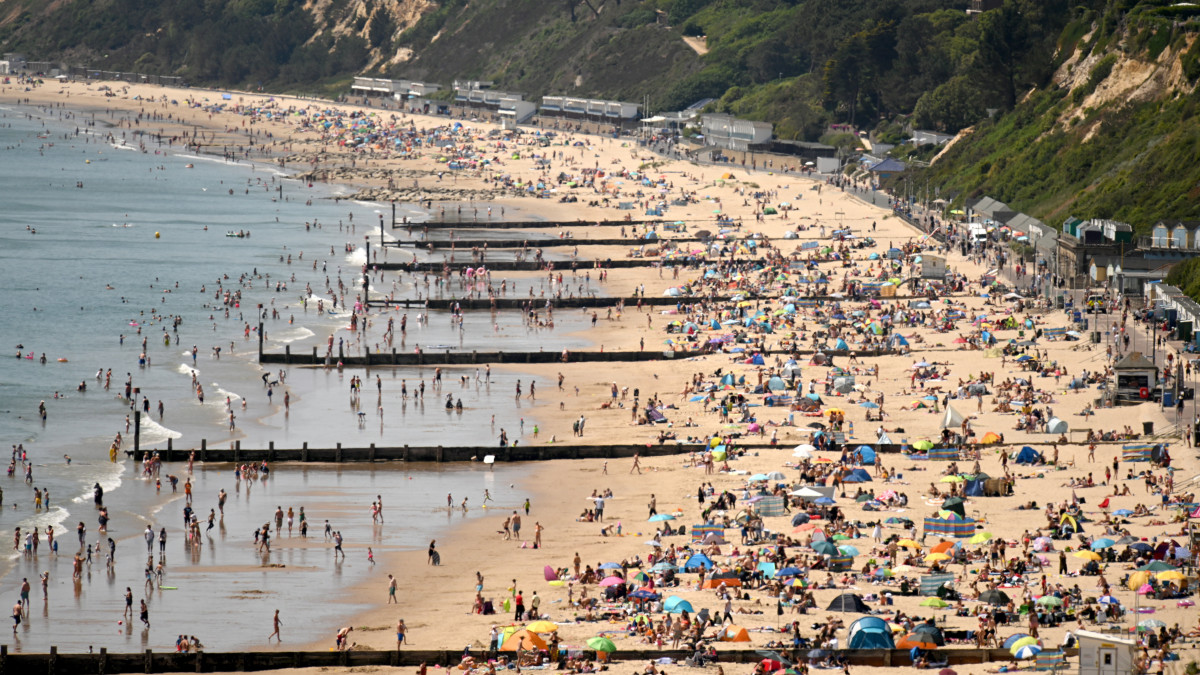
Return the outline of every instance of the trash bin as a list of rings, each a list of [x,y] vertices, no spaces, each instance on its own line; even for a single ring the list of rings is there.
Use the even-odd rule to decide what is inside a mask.
[[[1143,434],[1148,436],[1153,434],[1154,424],[1152,421],[1146,421],[1142,423],[1143,429]]]
[[[1174,407],[1175,402],[1174,397],[1174,392],[1169,390],[1162,392],[1162,404],[1164,408],[1170,408]]]

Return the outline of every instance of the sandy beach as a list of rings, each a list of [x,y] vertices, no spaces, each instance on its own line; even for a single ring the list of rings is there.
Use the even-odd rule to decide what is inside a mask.
[[[1104,562],[1102,576],[1085,575],[1080,537],[1189,545],[1187,516],[1195,507],[1196,455],[1178,438],[1172,438],[1170,467],[1122,460],[1122,446],[1139,438],[1085,443],[1087,431],[1140,434],[1144,421],[1163,431],[1176,425],[1175,413],[1150,403],[1083,414],[1100,394],[1093,384],[1073,389],[1073,380],[1103,373],[1113,361],[1102,342],[1048,338],[1057,329],[1075,329],[1068,315],[1032,299],[985,295],[979,281],[995,263],[963,257],[955,245],[944,251],[949,267],[966,281],[963,290],[943,293],[919,309],[920,297],[843,300],[846,319],[830,328],[832,309],[778,300],[799,278],[824,276],[831,292],[883,276],[887,250],[907,246],[929,253],[936,242],[901,219],[818,176],[669,160],[625,140],[560,132],[551,146],[529,133],[506,135],[489,123],[395,114],[395,127],[429,128],[461,122],[474,131],[461,139],[493,162],[450,172],[429,147],[404,153],[379,143],[354,150],[287,111],[299,108],[386,117],[394,113],[283,97],[131,85],[70,82],[0,89],[0,104],[62,105],[80,111],[116,110],[165,116],[109,129],[129,142],[158,143],[133,132],[153,133],[177,149],[199,140],[206,152],[226,153],[359,186],[362,199],[431,202],[431,232],[442,207],[463,219],[533,218],[575,224],[537,233],[562,239],[554,272],[492,272],[491,285],[520,283],[520,296],[542,303],[558,294],[661,297],[672,288],[687,287],[678,307],[637,307],[553,312],[572,316],[570,336],[598,349],[672,351],[675,358],[639,363],[524,365],[518,371],[536,378],[536,397],[524,389],[519,416],[529,417],[522,444],[659,443],[664,432],[705,442],[721,436],[731,455],[708,472],[700,454],[609,461],[558,461],[504,468],[513,481],[501,508],[472,491],[469,508],[484,515],[457,521],[436,538],[441,565],[429,565],[425,550],[396,551],[378,543],[368,579],[322,599],[355,607],[350,642],[362,649],[394,649],[396,620],[406,621],[411,648],[487,649],[491,627],[520,623],[500,607],[516,593],[539,596],[542,617],[557,623],[561,646],[584,649],[588,638],[606,634],[620,650],[654,648],[656,643],[626,630],[628,622],[573,603],[602,595],[603,587],[576,579],[549,584],[544,569],[618,567],[647,569],[650,554],[704,547],[720,569],[752,572],[772,555],[765,540],[745,544],[736,517],[747,514],[788,541],[785,560],[798,566],[816,562],[814,530],[791,524],[805,505],[790,496],[805,474],[825,480],[842,453],[792,450],[814,442],[812,423],[830,424],[829,409],[844,410],[847,450],[886,436],[896,444],[940,443],[947,403],[981,441],[989,431],[1003,436],[1002,444],[975,444],[954,463],[889,452],[863,467],[871,482],[834,486],[844,544],[857,550],[847,573],[813,568],[803,589],[755,580],[730,602],[732,623],[746,628],[751,642],[714,642],[718,650],[792,641],[791,624],[819,646],[821,627],[840,617],[839,647],[857,615],[824,609],[845,591],[859,594],[888,622],[933,620],[947,634],[979,629],[977,596],[989,587],[976,579],[998,541],[1026,567],[998,584],[1020,607],[1023,596],[1101,597],[1101,578],[1128,614],[1112,624],[1126,629],[1147,618],[1192,631],[1197,613],[1185,598],[1154,599],[1121,582],[1141,562]],[[979,540],[920,534],[924,518],[935,516],[966,473],[1011,479],[1012,494],[1001,497],[968,496],[961,507]],[[926,597],[900,594],[900,582],[930,574],[930,553],[943,540],[975,553],[944,563],[963,604],[925,607]],[[713,280],[706,264],[672,265],[670,239],[730,229],[709,262],[773,261]],[[691,531],[723,493],[738,503],[708,518],[732,520],[722,545],[693,544],[691,535],[656,536],[650,508]],[[786,349],[799,348],[796,399],[816,393],[821,415],[765,405],[759,388],[787,368]],[[812,364],[811,351],[843,337],[852,351],[869,351],[886,339],[869,327],[878,320],[906,339],[909,348]],[[671,322],[696,321],[701,343],[737,330],[760,311],[777,325],[700,354]],[[655,247],[663,264],[613,270],[605,281],[596,270],[572,272],[567,264],[577,247],[580,260],[625,259]],[[665,591],[715,615],[725,612],[724,587],[698,589],[696,574],[681,574],[682,584]],[[1017,427],[1024,395],[1065,424],[1065,434]],[[668,202],[652,246],[631,243],[647,229],[595,221],[642,220],[646,204]],[[1061,644],[1065,631],[1106,625],[1076,618],[1077,600],[1068,600],[1072,617],[1038,632],[1048,649]],[[606,172],[589,187],[558,184],[551,198],[537,199],[516,186],[582,178],[584,170]],[[788,514],[757,516],[745,502],[774,492],[787,498]],[[369,345],[401,311],[374,308],[360,342]],[[1083,522],[1083,531],[1041,545],[1033,541],[1061,527],[1060,509]],[[329,638],[298,645],[290,640],[285,616],[284,641],[261,649],[329,648],[339,625],[323,626]],[[1170,646],[1182,658],[1166,665],[1173,674],[1196,657],[1194,639]],[[1128,353],[1152,351],[1145,331],[1130,320]],[[755,404],[721,419],[721,399],[739,393]],[[473,614],[478,574],[496,614]],[[502,523],[518,510],[524,522],[519,538],[504,537]],[[1046,461],[1026,466],[1007,456],[1031,446]],[[1030,628],[1024,616],[997,629],[999,641]],[[608,492],[601,522],[587,521],[593,495]],[[646,401],[656,401],[668,424],[643,423]],[[266,637],[273,607],[261,602],[237,610],[258,612]],[[832,388],[835,367],[856,385],[840,394]],[[365,543],[353,543],[347,565],[365,565]],[[388,605],[387,574],[399,578],[398,605]],[[1094,316],[1092,330],[1108,330],[1121,314]],[[368,518],[372,493],[364,492],[352,518]],[[630,238],[628,246],[588,245],[589,238]],[[887,540],[914,535],[919,548],[889,547]],[[959,674],[993,672],[998,663],[956,668]],[[818,525],[828,525],[829,509],[808,503]],[[614,673],[642,672],[645,663],[617,662]],[[981,329],[996,334],[993,348],[977,348]],[[446,368],[447,378],[474,377],[474,370]],[[734,452],[741,441],[776,445]],[[382,273],[374,288],[385,292],[393,273]],[[705,243],[681,243],[675,251],[705,250]],[[853,231],[854,239],[834,242],[834,230]],[[918,269],[909,256],[901,268],[906,276]],[[755,481],[750,477],[774,472],[786,478]],[[987,394],[959,396],[980,383]],[[766,353],[761,365],[749,361],[758,349]],[[1195,588],[1194,566],[1181,574]],[[799,611],[806,591],[815,606]],[[894,572],[875,573],[890,558]]]

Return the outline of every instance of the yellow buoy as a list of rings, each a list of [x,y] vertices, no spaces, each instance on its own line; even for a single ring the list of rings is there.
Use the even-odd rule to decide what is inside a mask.
[[[155,239],[160,238],[160,233],[158,232],[155,233]]]

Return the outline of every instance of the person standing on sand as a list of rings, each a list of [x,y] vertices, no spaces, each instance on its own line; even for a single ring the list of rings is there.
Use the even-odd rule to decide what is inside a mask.
[[[436,548],[436,540],[431,540],[428,549],[427,564],[433,565],[438,564],[434,561],[439,557]]]
[[[396,630],[397,638],[397,649],[399,649],[402,644],[407,644],[406,633],[407,635],[407,630],[406,625],[403,619],[398,619]]]
[[[23,613],[23,607],[22,603],[19,599],[12,609],[12,617],[14,621],[13,632],[15,634],[17,633],[17,629],[21,622]]]
[[[542,546],[542,534],[545,528],[539,524],[541,522],[535,522],[535,527],[534,548],[539,550]]]
[[[268,638],[268,643],[273,636],[277,639],[277,643],[281,643],[281,635],[280,631],[282,624],[280,617],[280,613],[278,609],[276,609],[273,618],[273,632]]]
[[[386,604],[399,604],[396,599],[397,581],[392,574],[388,574],[388,599]]]
[[[519,534],[521,526],[521,517],[517,511],[514,511],[511,519],[512,537],[515,540],[519,540]]]

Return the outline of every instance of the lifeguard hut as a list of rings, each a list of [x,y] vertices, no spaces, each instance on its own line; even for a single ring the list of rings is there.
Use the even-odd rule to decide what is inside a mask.
[[[1112,366],[1116,376],[1115,398],[1118,404],[1124,402],[1138,403],[1154,399],[1156,395],[1156,387],[1158,379],[1158,368],[1140,352],[1131,352]]]
[[[1131,675],[1133,668],[1136,645],[1134,640],[1083,630],[1079,630],[1074,633],[1078,641],[1079,657],[1078,675]]]

